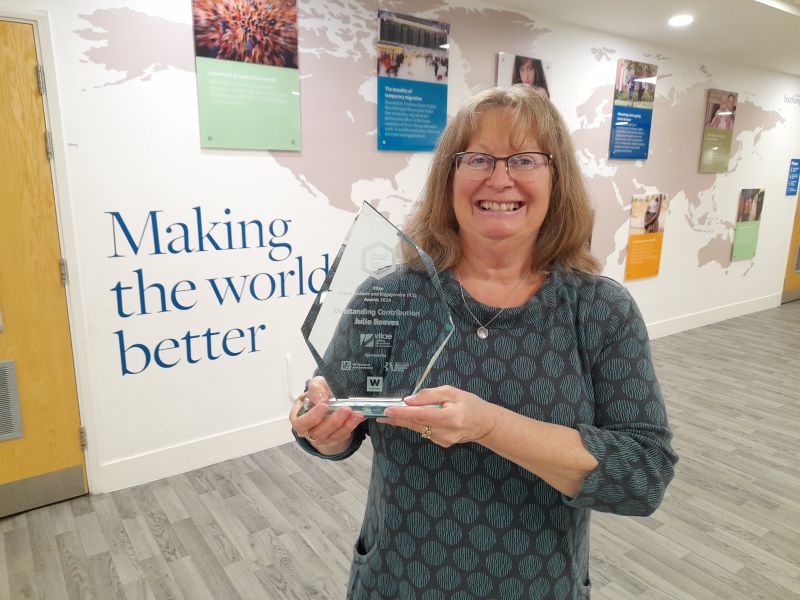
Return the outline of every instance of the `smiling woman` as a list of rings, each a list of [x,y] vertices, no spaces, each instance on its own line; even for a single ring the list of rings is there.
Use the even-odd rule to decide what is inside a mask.
[[[598,265],[586,249],[592,225],[587,196],[564,122],[550,102],[535,90],[515,86],[484,91],[471,98],[447,127],[436,150],[422,199],[406,231],[435,260],[456,330],[429,373],[429,387],[404,399],[407,406],[385,409],[386,417],[368,421],[344,407],[327,414],[331,391],[323,377],[315,376],[289,416],[299,444],[308,452],[334,461],[349,457],[369,434],[375,451],[364,523],[355,547],[347,596],[349,600],[474,597],[587,600],[591,589],[588,548],[590,509],[625,515],[649,515],[660,504],[676,463],[661,393],[652,366],[646,328],[627,289],[595,274]],[[399,352],[408,363],[406,381],[425,367],[419,350],[431,338],[427,326],[396,335]],[[382,284],[429,295],[411,263],[382,280]],[[400,396],[414,384],[401,380],[387,395]],[[297,415],[306,398],[315,404],[306,414]]]
[[[453,207],[459,227],[459,236],[463,254],[485,248],[487,241],[495,242],[488,247],[495,254],[515,252],[517,248],[534,248],[539,231],[547,213],[551,190],[551,173],[547,167],[550,155],[541,151],[538,142],[533,135],[529,135],[518,145],[511,142],[508,133],[512,128],[512,115],[503,108],[494,108],[485,112],[479,122],[477,131],[470,142],[465,153],[456,153],[456,172],[453,185]],[[496,159],[492,153],[509,156],[503,159]],[[502,160],[502,168],[497,168],[498,160]]]
[[[470,98],[446,129],[437,148],[418,210],[409,220],[405,231],[432,257],[439,270],[454,268],[462,253],[461,222],[455,217],[458,210],[457,195],[480,183],[478,192],[490,194],[495,201],[510,198],[520,199],[523,192],[534,193],[539,200],[538,211],[546,202],[547,225],[529,242],[535,269],[544,269],[557,258],[560,264],[586,272],[598,272],[598,263],[587,250],[592,228],[592,220],[588,197],[577,163],[569,133],[559,113],[548,99],[520,86],[485,91]],[[530,177],[520,178],[519,172],[505,162],[505,168],[494,168],[491,176],[477,183],[461,168],[457,155],[469,150],[489,153],[489,145],[495,147],[494,153],[502,156],[527,151],[543,152],[547,157],[546,166],[537,160],[538,166],[530,170]],[[542,196],[542,185],[548,189],[547,197]],[[492,191],[496,186],[505,186],[504,190]]]

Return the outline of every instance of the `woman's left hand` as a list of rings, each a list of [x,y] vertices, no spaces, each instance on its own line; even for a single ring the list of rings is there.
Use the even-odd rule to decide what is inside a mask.
[[[379,418],[377,422],[406,428],[421,434],[428,433],[431,441],[445,448],[457,444],[469,442],[478,442],[492,430],[495,424],[497,407],[472,394],[451,386],[443,386],[435,388],[428,388],[404,399],[407,407],[393,407],[386,410],[386,418]],[[442,408],[434,408],[427,405],[440,404]]]

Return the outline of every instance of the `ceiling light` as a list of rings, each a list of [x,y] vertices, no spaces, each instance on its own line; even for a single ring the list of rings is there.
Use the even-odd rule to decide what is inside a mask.
[[[675,27],[682,27],[690,25],[694,21],[694,17],[685,13],[680,15],[676,15],[670,18],[668,22],[669,25]]]

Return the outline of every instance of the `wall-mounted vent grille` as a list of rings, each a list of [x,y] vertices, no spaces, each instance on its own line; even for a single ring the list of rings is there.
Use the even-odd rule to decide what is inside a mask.
[[[20,415],[19,397],[17,383],[15,361],[0,361],[0,442],[8,440],[22,437],[22,427]]]
[[[796,260],[794,268],[794,272],[800,272],[800,245],[798,245],[796,255]]]

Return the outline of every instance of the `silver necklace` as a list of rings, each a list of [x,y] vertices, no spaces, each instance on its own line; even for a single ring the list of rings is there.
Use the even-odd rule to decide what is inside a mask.
[[[476,316],[471,310],[467,304],[464,294],[464,289],[459,276],[456,274],[457,279],[459,283],[462,301],[466,310],[478,325],[476,332],[477,336],[482,339],[487,339],[489,335],[489,326],[494,320],[498,318],[507,307],[501,308],[487,323],[482,324]],[[520,287],[525,280],[525,278],[523,278],[512,291],[509,297]]]

